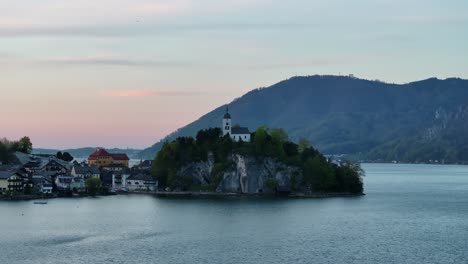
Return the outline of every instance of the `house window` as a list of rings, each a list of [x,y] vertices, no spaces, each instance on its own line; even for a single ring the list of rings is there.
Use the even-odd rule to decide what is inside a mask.
[[[227,126],[230,124],[226,123],[226,127]]]
[[[135,182],[135,185],[139,185],[139,182]]]

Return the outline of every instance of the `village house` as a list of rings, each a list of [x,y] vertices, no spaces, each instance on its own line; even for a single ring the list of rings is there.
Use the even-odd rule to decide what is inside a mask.
[[[69,170],[65,165],[58,161],[53,159],[46,163],[39,171],[44,171],[48,172],[53,175],[54,174],[58,175],[59,174],[65,174],[69,172]]]
[[[19,172],[15,171],[8,171],[4,172],[0,172],[0,188],[3,194],[6,191],[19,192],[23,192],[24,188],[24,178]]]
[[[251,140],[251,134],[248,128],[246,127],[241,127],[237,125],[233,126],[232,127],[231,116],[228,111],[228,108],[226,108],[226,112],[223,117],[222,124],[223,137],[224,136],[228,135],[232,138],[231,139],[237,142],[241,141],[246,142],[250,142]]]
[[[40,170],[41,168],[41,164],[40,160],[32,160],[23,165],[24,170],[28,172],[29,173],[34,173]]]
[[[88,178],[94,177],[95,178],[99,178],[100,176],[100,172],[98,167],[94,165],[84,165],[74,164],[71,171],[71,175],[76,177],[80,177],[86,180]]]
[[[116,192],[124,190],[124,186],[123,179],[125,179],[129,177],[131,175],[127,173],[129,172],[123,171],[103,171],[101,175],[101,178],[102,186],[107,188],[110,192]]]
[[[157,190],[157,181],[153,179],[151,175],[147,174],[140,173],[133,175],[125,179],[125,186],[126,190],[131,191],[153,191]]]
[[[84,192],[86,189],[84,179],[81,177],[77,177],[69,175],[60,175],[55,178],[55,183],[59,192],[71,192],[69,191],[78,192]]]
[[[128,156],[124,153],[110,153],[108,152],[104,149],[98,149],[88,157],[88,164],[91,165],[95,165],[99,167],[107,166],[113,164],[121,164],[128,168],[129,164],[129,160]]]
[[[141,160],[139,164],[134,166],[133,168],[139,170],[147,171],[151,170],[153,164],[153,160]]]
[[[5,192],[18,189],[17,186],[21,185],[21,191],[23,186],[22,182],[23,182],[21,175],[18,172],[18,168],[8,168],[1,171],[0,172],[0,193],[5,193]],[[21,180],[22,181],[16,181],[18,176],[19,178],[20,176]],[[18,185],[18,182],[22,184]]]
[[[33,185],[33,189],[35,193],[48,194],[52,194],[53,188],[53,184],[43,176],[41,175],[33,175],[32,178]]]
[[[111,164],[104,166],[101,167],[102,170],[111,171],[124,171],[128,169],[128,167],[123,164],[117,163],[118,164],[113,163],[115,164]]]

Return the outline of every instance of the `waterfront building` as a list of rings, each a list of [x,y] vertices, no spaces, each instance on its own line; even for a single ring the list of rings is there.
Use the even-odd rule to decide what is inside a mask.
[[[102,186],[107,188],[110,192],[113,192],[122,191],[124,186],[123,181],[131,175],[126,172],[127,171],[103,171],[102,175],[101,173],[101,178]]]
[[[69,175],[60,175],[55,178],[55,183],[59,192],[68,192],[72,191],[77,192],[84,192],[86,189],[84,179],[81,177],[77,177]]]
[[[153,179],[152,175],[142,173],[138,173],[138,174],[133,175],[125,179],[125,188],[129,191],[155,191],[157,188],[157,181]]]
[[[41,175],[34,175],[33,174],[32,179],[33,186],[35,193],[47,194],[51,194],[53,190],[53,186],[52,183],[43,176]]]
[[[15,175],[20,175],[17,173],[17,169],[8,168],[8,169],[1,171],[0,172],[0,193],[5,193],[5,192],[10,190],[10,178]]]

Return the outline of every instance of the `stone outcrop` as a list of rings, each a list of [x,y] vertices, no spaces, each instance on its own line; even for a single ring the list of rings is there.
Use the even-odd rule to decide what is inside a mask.
[[[302,172],[299,168],[285,165],[285,164],[271,158],[261,158],[247,157],[233,153],[228,160],[233,164],[222,172],[221,180],[216,187],[216,192],[223,193],[237,193],[252,194],[259,193],[274,192],[275,190],[267,188],[266,184],[269,179],[273,182],[277,184],[277,189],[286,190],[298,189],[298,185],[302,179]],[[191,177],[194,183],[202,185],[210,185],[214,180],[212,174],[214,165],[214,161],[211,156],[207,161],[192,163],[182,168],[178,171],[177,176],[182,177]]]

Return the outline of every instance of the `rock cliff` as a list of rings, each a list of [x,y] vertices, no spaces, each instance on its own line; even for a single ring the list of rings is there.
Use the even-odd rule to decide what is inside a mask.
[[[302,180],[302,172],[300,168],[288,166],[271,158],[262,158],[246,157],[238,154],[234,154],[229,157],[230,165],[220,173],[221,177],[216,181],[213,174],[214,162],[212,156],[206,161],[192,163],[181,168],[177,173],[178,177],[190,178],[194,183],[203,186],[214,185],[216,192],[225,193],[240,193],[249,194],[273,192],[276,190],[295,190],[299,189],[298,183]]]

